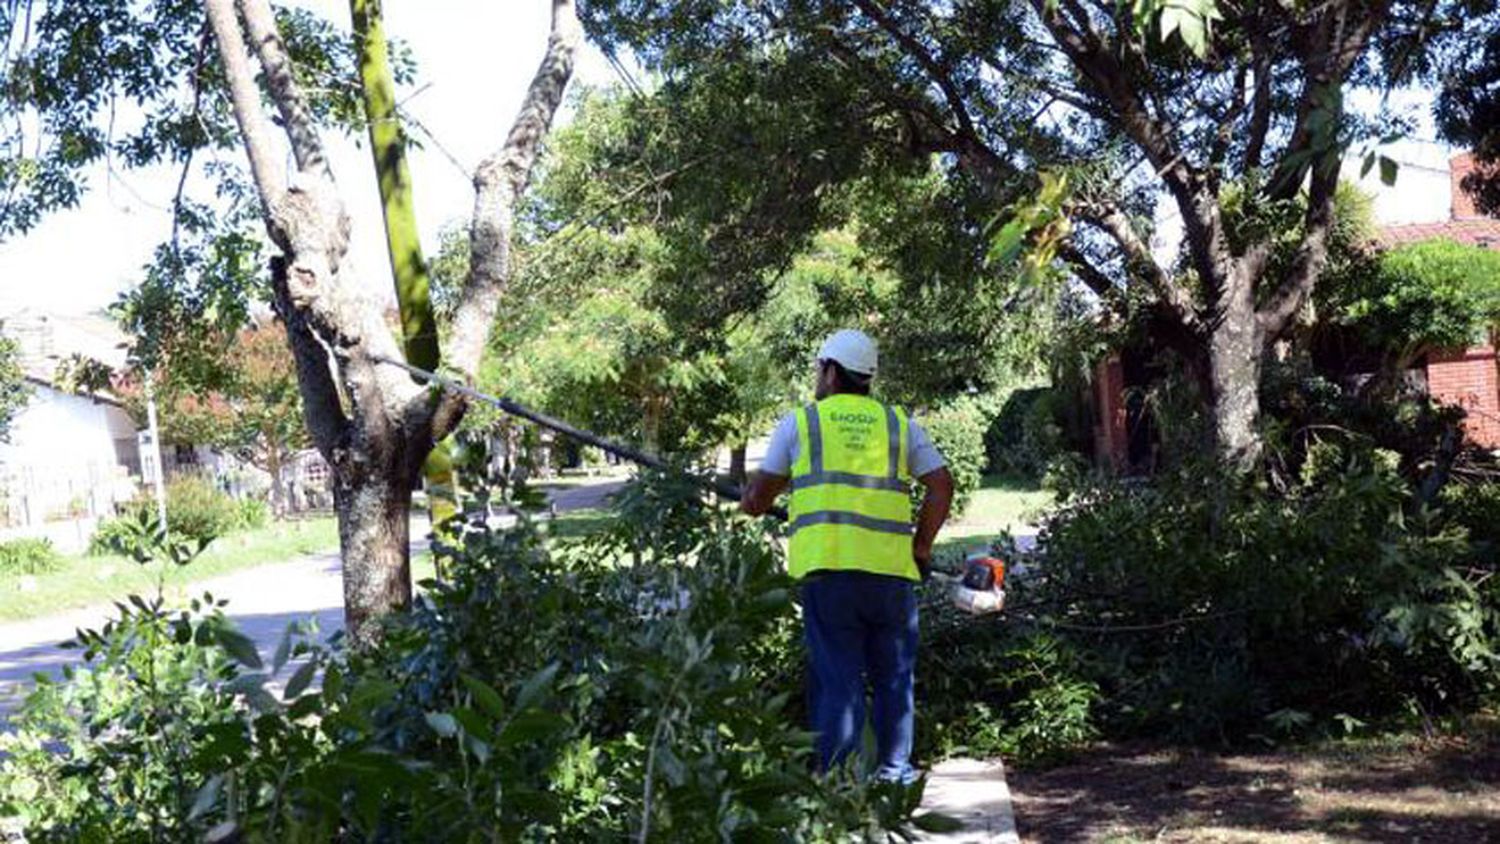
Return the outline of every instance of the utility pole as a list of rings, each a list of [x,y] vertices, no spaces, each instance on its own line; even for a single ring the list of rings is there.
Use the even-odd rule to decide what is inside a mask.
[[[166,536],[168,528],[165,489],[164,488],[164,466],[160,446],[160,433],[157,420],[157,413],[151,373],[147,370],[144,383],[147,408],[148,433],[154,470],[152,479],[157,507],[157,513],[163,536]]]

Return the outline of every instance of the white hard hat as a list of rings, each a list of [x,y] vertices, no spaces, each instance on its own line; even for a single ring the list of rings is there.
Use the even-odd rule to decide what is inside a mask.
[[[835,332],[826,339],[818,354],[818,360],[834,361],[850,372],[861,375],[873,376],[877,371],[878,355],[877,346],[874,340],[861,331],[848,329]]]

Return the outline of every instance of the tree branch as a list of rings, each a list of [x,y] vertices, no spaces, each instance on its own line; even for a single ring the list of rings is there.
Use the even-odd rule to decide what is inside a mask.
[[[293,306],[288,295],[285,279],[288,264],[283,256],[272,257],[274,309],[285,326],[286,338],[297,368],[297,382],[303,405],[303,415],[315,447],[332,466],[350,433],[350,421],[344,412],[331,368],[333,363],[328,352],[318,340],[307,323],[305,315]]]
[[[1113,110],[1107,121],[1131,139],[1147,157],[1179,207],[1196,269],[1212,290],[1223,284],[1229,253],[1220,218],[1217,196],[1207,186],[1199,173],[1178,148],[1169,126],[1153,115],[1141,97],[1113,46],[1106,46],[1091,25],[1076,29],[1061,12],[1065,5],[1087,21],[1087,12],[1073,2],[1054,3],[1050,0],[1030,0],[1037,15],[1080,73]]]
[[[271,98],[280,113],[299,171],[328,175],[328,167],[314,119],[296,81],[288,54],[279,33],[273,12],[267,0],[236,0],[252,42],[264,71]]]
[[[1257,31],[1251,37],[1252,62],[1255,78],[1255,85],[1252,97],[1252,109],[1248,132],[1248,138],[1242,174],[1260,168],[1266,137],[1270,129],[1273,68],[1269,48],[1263,33]]]
[[[1109,307],[1116,312],[1122,314],[1126,313],[1126,302],[1124,292],[1110,277],[1096,266],[1082,251],[1071,243],[1060,248],[1058,254],[1061,259],[1068,264],[1074,275]]]
[[[901,29],[874,0],[854,0],[855,5],[896,41],[903,50],[921,65],[933,82],[943,94],[953,113],[961,133],[977,141],[978,137],[966,104],[951,75],[921,42]]]
[[[233,0],[205,0],[205,7],[229,87],[234,114],[241,133],[262,207],[262,212],[269,225],[273,209],[285,189],[286,179],[271,138],[270,125],[261,106],[261,95],[255,81],[255,75],[244,47],[245,38],[234,9]]]
[[[1347,74],[1377,26],[1389,11],[1389,0],[1380,0],[1350,28],[1347,24],[1345,4],[1325,14],[1318,28],[1320,36],[1307,46],[1303,61],[1306,78],[1299,110],[1298,127],[1283,154],[1277,175],[1267,188],[1273,196],[1284,198],[1295,196],[1304,173],[1311,169],[1303,238],[1288,274],[1257,314],[1258,323],[1267,341],[1275,338],[1284,331],[1311,294],[1327,262],[1328,240],[1334,221],[1334,207],[1343,150],[1335,137],[1314,149],[1314,134],[1310,127],[1311,114],[1323,109],[1329,126],[1336,128],[1343,120],[1341,87]]]
[[[1126,214],[1115,203],[1095,203],[1079,208],[1078,217],[1108,235],[1121,249],[1124,254],[1127,268],[1139,276],[1163,304],[1177,316],[1188,330],[1196,332],[1202,329],[1202,322],[1198,315],[1196,305],[1188,291],[1171,278],[1156,260],[1145,240],[1138,233]]]
[[[457,311],[447,359],[461,371],[472,376],[477,370],[503,291],[511,276],[510,238],[513,230],[514,206],[525,191],[541,142],[562,99],[573,69],[574,57],[582,32],[571,0],[553,0],[551,30],[546,51],[503,147],[480,164],[474,175],[476,196],[471,227],[471,255],[469,273]],[[438,429],[435,434],[439,439],[448,432]]]

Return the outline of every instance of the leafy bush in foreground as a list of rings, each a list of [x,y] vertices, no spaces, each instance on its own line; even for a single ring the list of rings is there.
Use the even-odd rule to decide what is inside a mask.
[[[392,627],[376,650],[340,657],[288,639],[269,667],[205,604],[181,614],[139,601],[110,628],[84,636],[89,664],[59,684],[42,686],[23,708],[0,775],[0,813],[23,818],[29,840],[475,841],[482,840],[838,841],[886,836],[906,824],[921,789],[882,790],[849,776],[815,777],[810,766],[811,742],[791,708],[799,669],[790,591],[774,546],[759,528],[713,510],[667,507],[681,517],[646,529],[672,531],[674,554],[658,553],[624,529],[556,554],[527,527],[497,533],[472,524],[444,551],[452,580],[430,586],[411,616]],[[307,659],[275,693],[269,676],[304,655]],[[604,561],[631,558],[634,563],[614,569]]]
[[[1398,457],[1390,452],[1325,443],[1311,446],[1294,485],[1280,492],[1192,467],[1165,474],[1146,484],[1104,483],[1054,513],[1044,532],[1046,578],[1035,591],[1049,606],[1041,619],[1082,656],[1080,676],[1099,683],[1112,730],[1201,739],[1224,739],[1390,715],[1409,707],[1430,711],[1470,705],[1495,688],[1496,644],[1500,639],[1500,597],[1492,554],[1487,561],[1461,521],[1413,505],[1413,490],[1397,472]]]

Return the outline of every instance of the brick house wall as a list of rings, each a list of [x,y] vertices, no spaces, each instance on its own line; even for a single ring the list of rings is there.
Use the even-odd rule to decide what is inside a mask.
[[[1440,403],[1461,407],[1467,414],[1464,423],[1465,433],[1474,443],[1489,448],[1500,448],[1500,364],[1493,344],[1430,354],[1426,366],[1429,394]]]
[[[1129,448],[1125,394],[1126,384],[1123,364],[1118,354],[1111,354],[1095,366],[1094,397],[1095,407],[1093,433],[1095,463],[1119,471],[1128,465]]]

